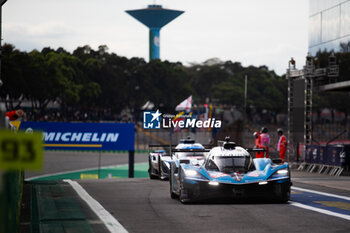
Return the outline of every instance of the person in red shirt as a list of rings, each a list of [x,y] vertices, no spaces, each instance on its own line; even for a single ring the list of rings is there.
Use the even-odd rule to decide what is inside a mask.
[[[277,132],[279,136],[279,139],[277,147],[277,151],[279,151],[280,157],[281,161],[282,159],[282,165],[285,161],[285,157],[287,146],[287,140],[284,134],[283,135],[283,131],[280,127],[278,130],[277,128]]]
[[[10,121],[13,121],[18,119],[19,118],[24,116],[24,111],[21,109],[16,110],[7,112],[5,113],[6,117],[8,117]]]
[[[253,136],[255,137],[255,148],[264,148],[261,145],[260,133],[258,132],[254,132]],[[262,152],[256,152],[256,158],[264,158],[264,153]]]
[[[266,127],[262,127],[260,134],[261,146],[266,150],[265,154],[266,152],[266,158],[269,158],[269,153],[270,137],[268,133],[267,134],[268,130]]]

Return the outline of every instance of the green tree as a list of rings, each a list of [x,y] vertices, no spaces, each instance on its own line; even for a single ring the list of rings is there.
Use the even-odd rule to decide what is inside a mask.
[[[30,58],[27,53],[18,51],[13,45],[8,44],[4,44],[2,51],[2,77],[3,85],[0,90],[1,90],[1,98],[5,101],[6,107],[9,110],[20,107],[21,102],[24,98],[23,94],[26,93],[24,89],[26,84],[26,79],[25,79],[27,72],[26,72],[29,68],[28,64],[30,64]],[[15,106],[15,102],[19,103]]]

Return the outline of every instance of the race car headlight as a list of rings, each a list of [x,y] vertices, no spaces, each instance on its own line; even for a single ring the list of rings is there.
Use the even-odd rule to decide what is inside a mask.
[[[195,170],[189,169],[184,169],[184,176],[187,178],[205,179],[208,179],[206,178],[201,174]]]
[[[185,174],[185,176],[193,177],[198,175],[198,172],[194,170],[184,170]]]
[[[276,178],[289,177],[289,170],[286,168],[278,170],[270,177],[272,178]]]
[[[284,175],[288,175],[289,173],[288,169],[280,169],[282,170],[278,170],[277,173],[278,174],[283,176]]]
[[[219,182],[214,181],[210,181],[208,184],[210,185],[217,186],[219,185]]]
[[[265,185],[269,183],[266,181],[262,181],[257,184],[261,185]]]

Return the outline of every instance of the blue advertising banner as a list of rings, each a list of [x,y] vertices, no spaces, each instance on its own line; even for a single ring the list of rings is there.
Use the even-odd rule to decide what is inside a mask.
[[[37,131],[43,131],[43,138],[45,149],[66,150],[134,150],[135,131],[135,127],[133,123],[82,123],[60,122],[20,122],[19,130],[28,132]]]

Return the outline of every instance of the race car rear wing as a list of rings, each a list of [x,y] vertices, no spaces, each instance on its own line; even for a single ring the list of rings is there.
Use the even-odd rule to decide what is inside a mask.
[[[153,147],[157,147],[170,148],[174,148],[175,150],[176,145],[164,144],[149,144],[149,146],[148,144],[149,148]],[[207,145],[203,145],[203,148],[204,146],[207,150],[208,149],[213,147],[213,145],[209,145],[209,144]]]
[[[220,141],[219,139],[218,144],[219,146],[224,148],[227,149],[234,149],[236,147],[236,143],[234,142],[230,142],[230,138],[226,136],[225,141]],[[251,152],[266,152],[266,149],[262,148],[245,148],[246,151]]]
[[[245,149],[249,152],[264,152],[264,158],[266,158],[266,149],[264,148],[247,148]],[[251,153],[250,156],[252,156]]]
[[[173,147],[173,145],[169,145],[157,144],[151,144],[147,146],[150,148],[156,148],[154,147],[163,148],[168,148]]]
[[[202,145],[206,148],[204,149],[175,149],[176,146],[174,145],[169,145],[171,144],[166,145],[154,144],[150,144],[149,147],[149,149],[159,147],[157,148],[162,148],[166,149],[169,148],[169,155],[173,153],[180,152],[195,152],[193,153],[200,152],[209,152],[210,150],[211,149],[208,149],[213,147],[213,145]]]
[[[209,149],[175,149],[171,151],[175,153],[178,152],[208,152],[211,150]]]
[[[264,148],[247,148],[245,149],[249,152],[266,152],[266,149]]]
[[[165,150],[165,154],[163,155],[167,155],[170,156],[172,147],[172,145],[155,144],[154,144],[152,144],[148,145],[149,148],[148,149],[149,153],[154,152],[155,152],[153,148],[157,148],[161,149],[161,148]]]
[[[165,149],[165,148],[169,148],[172,152],[208,152],[211,150],[208,148],[212,148],[214,146],[212,145],[202,145],[206,148],[204,149],[175,149],[176,146],[174,145],[166,144],[168,145],[156,144],[151,144],[150,143],[149,148],[157,148],[155,147],[161,148],[161,147]],[[266,149],[262,148],[244,148],[249,152],[266,152]]]

